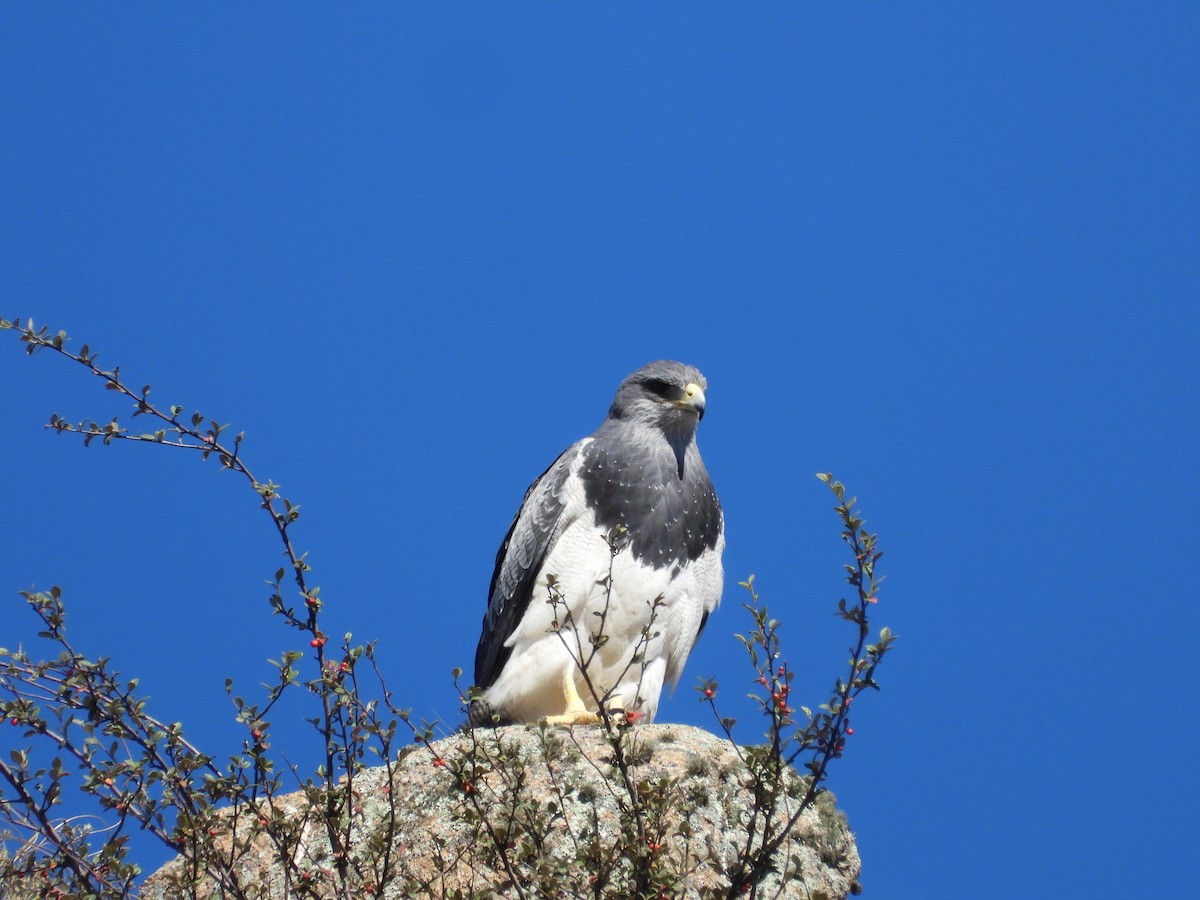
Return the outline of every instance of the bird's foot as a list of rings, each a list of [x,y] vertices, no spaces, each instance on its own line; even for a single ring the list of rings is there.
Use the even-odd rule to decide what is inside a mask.
[[[570,668],[563,671],[562,684],[566,707],[563,714],[546,717],[545,721],[551,725],[593,725],[602,724],[606,718],[587,708],[578,694]],[[641,714],[635,711],[628,712],[618,707],[607,709],[607,719],[617,726],[632,725]]]
[[[592,725],[599,724],[602,720],[598,715],[587,708],[578,694],[570,668],[565,668],[562,674],[562,686],[565,704],[565,709],[563,714],[546,717],[546,722],[551,725]]]
[[[567,710],[564,714],[545,717],[548,725],[592,725],[599,724],[603,721],[598,714],[584,708],[573,710]]]
[[[636,710],[627,710],[619,708],[613,708],[608,710],[608,715],[611,722],[618,727],[624,727],[633,725],[642,717],[642,713]]]
[[[603,724],[605,718],[598,713],[584,708],[567,710],[564,714],[546,717],[545,722],[550,725],[596,725]],[[615,708],[607,711],[608,720],[614,725],[622,727],[634,724],[641,714],[635,711],[628,711]]]

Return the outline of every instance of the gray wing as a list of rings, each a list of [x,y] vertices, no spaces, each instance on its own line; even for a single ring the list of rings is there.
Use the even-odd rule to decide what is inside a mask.
[[[530,486],[497,554],[482,631],[475,659],[475,686],[486,689],[498,678],[511,653],[505,643],[521,621],[531,601],[535,581],[546,557],[561,532],[564,506],[563,487],[583,444],[579,442],[567,449]]]

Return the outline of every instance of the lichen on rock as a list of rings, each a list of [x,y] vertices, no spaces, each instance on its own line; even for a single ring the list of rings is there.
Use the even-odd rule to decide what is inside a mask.
[[[602,727],[513,726],[465,731],[406,751],[389,766],[362,770],[346,788],[352,792],[351,819],[338,824],[350,838],[340,878],[318,794],[302,792],[274,799],[272,810],[225,812],[225,849],[235,861],[240,891],[253,898],[352,896],[377,897],[628,897],[648,893],[684,898],[724,897],[744,860],[762,846],[764,830],[774,835],[797,811],[808,792],[808,779],[786,768],[774,786],[753,774],[744,751],[701,729],[676,724],[622,728],[614,739]],[[765,868],[756,892],[760,896],[839,898],[856,891],[860,862],[852,833],[829,792],[822,792],[805,808]],[[207,871],[177,858],[147,879],[140,894],[148,900],[237,896]],[[288,823],[286,840],[272,839],[262,822]]]

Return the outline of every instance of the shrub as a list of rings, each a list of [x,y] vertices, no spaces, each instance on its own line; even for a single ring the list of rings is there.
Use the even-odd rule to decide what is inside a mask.
[[[806,842],[829,862],[845,851],[825,783],[830,763],[844,752],[851,704],[864,690],[877,689],[876,670],[895,639],[886,627],[871,644],[868,615],[878,596],[878,548],[841,484],[825,473],[853,562],[845,566],[852,599],[839,601],[837,612],[857,634],[846,671],[817,710],[794,704],[792,672],[780,646],[779,628],[756,591],[752,577],[743,582],[752,628],[740,636],[753,671],[754,695],[766,723],[765,743],[741,748],[733,739],[734,722],[718,713],[716,681],[702,680],[697,690],[729,742],[727,758],[692,755],[672,774],[654,773],[655,754],[680,740],[679,726],[642,728],[604,712],[598,733],[581,740],[574,732],[540,726],[513,730],[465,727],[456,738],[434,741],[435,725],[394,704],[375,659],[375,644],[332,643],[321,627],[322,600],[307,562],[291,541],[299,510],[273,481],[259,481],[242,458],[243,433],[227,440],[227,427],[202,414],[150,400],[151,387],[132,390],[117,369],[101,369],[88,345],[71,352],[66,334],[0,318],[0,329],[15,330],[31,355],[44,349],[76,362],[133,404],[133,417],[148,416],[154,430],[134,433],[117,419],[71,422],[53,414],[47,428],[93,440],[149,442],[214,458],[253,489],[283,546],[286,562],[270,579],[270,610],[306,639],[311,652],[284,653],[263,699],[252,703],[226,687],[246,737],[242,750],[223,761],[188,742],[181,723],[161,720],[107,658],[90,658],[69,639],[61,589],[22,593],[54,655],[38,660],[21,649],[0,649],[0,714],[27,743],[0,760],[0,881],[7,895],[72,898],[132,896],[142,870],[128,856],[129,831],[148,830],[179,856],[158,885],[188,897],[492,896],[498,891],[516,896],[669,897],[685,895],[705,865],[718,873],[705,894],[748,897],[803,877],[804,863],[792,838],[806,815],[819,831]],[[437,840],[420,865],[404,856],[407,811],[391,789],[410,767],[415,753],[427,761],[470,839],[470,851]],[[282,697],[294,691],[310,696],[323,762],[302,782],[303,810],[284,792],[285,756],[271,743],[269,718]],[[693,829],[692,818],[718,801],[724,783],[745,802],[727,833],[738,836],[731,857],[714,868],[715,838]],[[61,815],[63,791],[72,784],[94,799],[96,814],[81,818]],[[532,771],[546,772],[550,788],[535,794],[528,780]],[[624,543],[614,534],[610,543],[614,556]],[[450,881],[463,866],[472,877]],[[465,710],[473,692],[459,690]]]

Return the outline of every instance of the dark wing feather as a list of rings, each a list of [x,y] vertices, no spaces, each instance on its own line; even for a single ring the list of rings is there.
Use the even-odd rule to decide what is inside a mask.
[[[511,653],[511,648],[503,646],[520,622],[532,598],[534,583],[546,557],[562,530],[563,486],[581,446],[577,443],[565,451],[530,486],[497,554],[482,631],[475,662],[475,685],[486,689],[498,678]]]

